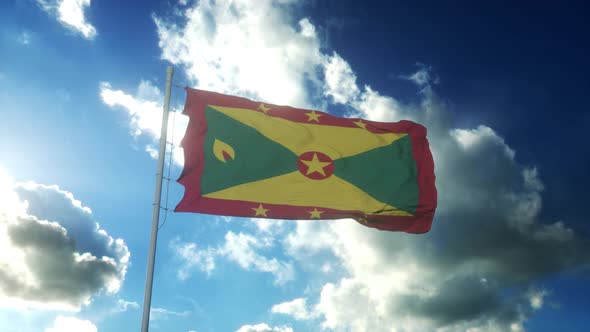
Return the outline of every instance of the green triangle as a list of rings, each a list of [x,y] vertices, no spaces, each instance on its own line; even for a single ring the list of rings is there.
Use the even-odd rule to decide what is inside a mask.
[[[375,199],[410,213],[415,213],[418,202],[418,195],[417,172],[415,161],[412,152],[411,140],[409,136],[404,136],[387,146],[381,147],[352,156],[335,160],[334,174],[359,188]]]
[[[289,173],[297,170],[297,157],[294,153],[263,135],[255,129],[236,120],[208,106],[205,112],[208,128],[204,144],[204,169],[201,181],[201,191],[203,195],[246,183],[260,180]],[[232,147],[235,152],[235,159],[222,162],[215,157],[213,150],[215,139],[221,140]]]

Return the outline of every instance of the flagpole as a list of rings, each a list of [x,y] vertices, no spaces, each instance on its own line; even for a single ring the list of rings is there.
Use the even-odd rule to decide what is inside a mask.
[[[148,332],[151,303],[153,280],[159,220],[163,173],[167,140],[168,114],[169,116],[170,99],[172,80],[174,70],[172,66],[168,66],[167,71],[165,93],[159,149],[154,200],[152,214],[152,223],[148,257],[144,297],[142,323],[141,332]]]

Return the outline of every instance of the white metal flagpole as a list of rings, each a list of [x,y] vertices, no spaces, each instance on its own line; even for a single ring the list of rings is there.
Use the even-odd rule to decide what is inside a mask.
[[[148,332],[151,304],[152,291],[157,239],[159,222],[161,196],[162,188],[163,172],[167,142],[167,131],[171,89],[173,73],[174,71],[172,66],[168,66],[167,71],[165,93],[159,151],[157,169],[155,190],[152,217],[152,223],[148,257],[146,279],[144,297],[142,323],[141,332]]]

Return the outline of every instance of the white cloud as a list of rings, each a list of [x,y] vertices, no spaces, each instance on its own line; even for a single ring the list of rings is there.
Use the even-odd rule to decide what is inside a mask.
[[[301,260],[303,257],[326,250],[331,250],[332,245],[335,244],[335,235],[330,232],[327,232],[323,220],[321,224],[316,221],[297,221],[295,232],[292,232],[287,235],[284,241],[289,254]],[[326,222],[331,223],[331,220]]]
[[[269,249],[274,245],[272,238],[263,236],[259,237],[255,237],[251,235],[242,233],[237,234],[230,231],[225,234],[225,240],[223,244],[215,248],[209,247],[205,249],[198,249],[197,243],[184,243],[176,239],[171,242],[171,246],[182,263],[177,275],[182,280],[186,280],[194,267],[210,275],[215,267],[215,260],[218,258],[223,258],[235,263],[245,270],[269,273],[273,275],[275,284],[281,285],[294,279],[294,270],[291,263],[278,260],[275,258],[268,258],[257,252],[258,250]]]
[[[324,66],[324,73],[325,81],[324,94],[333,98],[334,102],[340,104],[347,104],[352,101],[357,99],[360,93],[359,89],[356,83],[356,76],[348,63],[335,52],[332,56],[328,57]]]
[[[117,301],[117,305],[116,312],[125,312],[131,309],[137,310],[140,306],[139,303],[138,303],[134,301],[127,301],[120,299]]]
[[[30,44],[31,40],[32,37],[30,32],[26,31],[24,31],[18,35],[17,40],[20,44],[25,45],[25,46]]]
[[[217,222],[230,223],[234,219],[233,217],[225,216],[216,216],[214,217]]]
[[[139,85],[136,96],[129,95],[120,90],[113,90],[109,82],[100,82],[100,95],[104,103],[110,107],[119,107],[125,110],[129,114],[132,131],[132,135],[138,136],[144,133],[153,137],[158,137],[160,133],[162,106],[162,101],[161,94],[158,88],[143,80]],[[151,86],[151,89],[146,88]]]
[[[157,26],[162,58],[185,69],[194,86],[205,89],[225,93],[241,95],[281,104],[303,107],[310,105],[310,99],[305,85],[318,79],[317,69],[322,62],[322,55],[319,50],[319,40],[315,32],[315,28],[307,18],[300,19],[295,26],[287,23],[291,20],[287,13],[292,1],[235,1],[223,0],[221,1],[201,1],[184,11],[180,24],[174,21],[180,17],[153,17]]]
[[[386,321],[386,314],[384,311],[383,304],[369,294],[370,289],[356,280],[352,279],[343,279],[336,285],[329,283],[324,286],[321,292],[321,298],[316,308],[325,317],[321,327],[339,330],[348,328],[353,331],[386,331],[394,329],[394,325]],[[419,323],[413,320],[412,325],[417,326]]]
[[[150,320],[158,320],[167,319],[171,317],[185,317],[191,314],[191,311],[187,310],[181,312],[167,309],[163,308],[153,307],[150,311]]]
[[[128,94],[121,90],[113,90],[109,82],[101,82],[99,89],[100,96],[104,104],[112,108],[122,109],[128,114],[132,136],[137,137],[141,135],[145,135],[153,141],[144,148],[153,159],[157,158],[158,152],[158,142],[161,130],[163,103],[163,96],[160,90],[149,81],[141,81],[138,87],[135,95]],[[180,143],[189,120],[183,115],[171,112],[169,115],[168,130],[168,140],[178,147]],[[173,155],[174,161],[182,166],[184,157],[181,149],[175,148]]]
[[[547,292],[542,290],[540,290],[530,291],[529,296],[530,306],[535,310],[542,308],[544,304],[544,300],[547,295]]]
[[[271,235],[277,235],[283,233],[286,229],[289,222],[288,220],[267,219],[259,218],[250,218],[248,223],[250,223],[255,226],[258,233],[264,234],[268,236]]]
[[[408,76],[401,75],[400,78],[406,79],[414,83],[420,87],[424,87],[429,88],[432,83],[437,84],[441,81],[438,77],[433,77],[432,72],[432,68],[421,63],[417,63],[419,70]]]
[[[212,248],[208,248],[203,250],[199,250],[196,243],[183,243],[176,239],[172,241],[170,245],[182,262],[182,267],[178,270],[177,275],[180,280],[186,280],[190,275],[193,268],[198,268],[201,272],[206,272],[209,276],[215,267],[215,258],[217,254],[216,250]]]
[[[91,322],[87,320],[84,320],[73,317],[57,316],[52,327],[45,329],[45,332],[98,332],[97,327]]]
[[[503,151],[507,158],[514,159],[515,153],[505,142],[503,138],[498,135],[492,128],[480,124],[476,129],[451,129],[450,134],[454,140],[460,144],[463,149],[467,151],[472,150],[477,150],[481,144],[487,144],[492,143],[503,147]],[[537,174],[535,173],[530,173],[525,180],[530,182],[534,180]],[[540,183],[538,179],[536,183]]]
[[[313,313],[309,311],[305,298],[298,298],[291,301],[287,302],[280,303],[275,305],[271,308],[271,312],[275,313],[279,313],[289,315],[293,317],[297,320],[306,320],[314,318],[318,316]]]
[[[0,305],[8,307],[71,310],[79,310],[82,305],[88,304],[92,296],[102,291],[112,294],[119,290],[125,277],[130,255],[125,242],[121,239],[114,239],[92,219],[91,210],[74,197],[72,193],[63,190],[56,186],[41,185],[32,182],[15,183],[5,174],[0,174]]]
[[[280,285],[285,283],[294,279],[294,273],[293,266],[289,263],[280,261],[275,258],[269,259],[257,253],[254,249],[258,249],[272,246],[267,238],[256,237],[242,233],[236,234],[230,231],[225,235],[225,245],[221,248],[220,253],[230,260],[235,262],[241,267],[247,270],[251,270],[271,273],[275,278],[275,283]]]
[[[239,328],[236,332],[293,332],[293,328],[286,326],[278,326],[272,327],[265,323],[259,323],[261,324],[251,325],[245,325]]]
[[[80,34],[85,38],[91,40],[97,35],[96,28],[86,21],[85,12],[86,7],[90,7],[91,3],[91,0],[37,0],[38,5],[45,11],[56,18],[63,26],[75,32]]]
[[[398,121],[402,119],[411,120],[415,120],[415,115],[404,111],[402,105],[392,97],[384,96],[375,91],[370,86],[365,86],[363,93],[360,94],[356,100],[349,101],[356,111],[357,112],[352,115],[366,118],[370,120],[379,121]]]

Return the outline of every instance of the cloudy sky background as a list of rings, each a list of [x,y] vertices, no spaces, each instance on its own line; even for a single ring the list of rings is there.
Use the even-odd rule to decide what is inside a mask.
[[[185,85],[271,102],[381,121],[412,120],[426,125],[435,161],[439,204],[432,231],[421,236],[367,229],[350,220],[313,222],[231,218],[169,213],[159,237],[151,324],[153,331],[547,331],[581,331],[590,321],[586,314],[590,309],[590,229],[584,209],[590,157],[581,151],[590,122],[587,100],[588,51],[582,47],[588,29],[583,2],[558,3],[479,3],[453,1],[443,6],[435,1],[385,5],[379,2],[267,0],[243,1],[128,2],[77,0],[14,0],[0,4],[0,102],[3,118],[0,145],[0,330],[66,332],[137,330],[140,322],[165,69],[170,63],[176,69],[172,99],[174,111],[181,111]],[[188,119],[172,113],[169,140],[179,143]],[[179,176],[183,151],[176,146],[170,161],[172,178]],[[173,207],[182,195],[181,185],[171,182],[168,206]]]

